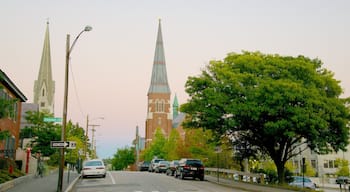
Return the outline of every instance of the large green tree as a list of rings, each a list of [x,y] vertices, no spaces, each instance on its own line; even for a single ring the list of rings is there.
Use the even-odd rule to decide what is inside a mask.
[[[53,148],[51,148],[51,141],[59,141],[60,139],[60,125],[56,124],[52,122],[46,122],[44,121],[44,117],[52,117],[52,114],[45,112],[28,111],[25,117],[29,125],[22,129],[20,135],[22,139],[25,138],[32,138],[31,145],[30,147],[32,147],[32,152],[35,153],[39,151],[45,156],[50,156],[57,152],[57,150]]]
[[[135,155],[135,148],[125,147],[122,149],[118,149],[114,156],[112,160],[112,165],[114,170],[122,170],[126,168],[130,165],[131,165],[136,162]]]
[[[186,83],[186,91],[190,97],[189,102],[182,106],[182,110],[190,116],[184,125],[188,127],[196,127],[214,130],[217,135],[230,135],[234,138],[256,147],[261,152],[270,156],[276,165],[280,182],[284,182],[284,166],[288,159],[296,155],[297,149],[304,144],[317,153],[327,153],[333,151],[345,150],[348,144],[349,134],[348,122],[350,118],[349,109],[345,106],[350,99],[341,99],[342,90],[333,73],[322,67],[322,62],[318,59],[311,59],[304,56],[295,57],[263,54],[259,52],[242,52],[241,54],[231,53],[223,60],[213,61],[203,69],[201,75],[194,77],[189,77]]]
[[[7,117],[13,110],[14,104],[16,101],[16,99],[12,99],[4,98],[0,97],[0,119]],[[0,126],[0,141],[5,139],[10,136],[10,132],[7,130],[2,130]],[[0,92],[3,91],[3,88],[0,84]],[[0,74],[0,79],[1,81],[3,77]]]

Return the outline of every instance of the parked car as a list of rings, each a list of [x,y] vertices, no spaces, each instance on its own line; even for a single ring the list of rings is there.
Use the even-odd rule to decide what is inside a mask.
[[[338,178],[337,176],[336,183],[339,184],[349,184],[350,182],[350,178],[348,177],[343,176],[339,176]]]
[[[155,167],[155,172],[158,173],[163,173],[163,172],[165,173],[169,166],[169,161],[159,161]]]
[[[148,171],[150,163],[151,162],[144,161],[142,163],[141,161],[138,165],[138,171]]]
[[[289,182],[289,185],[292,186],[301,187],[301,188],[303,187],[311,189],[316,189],[316,184],[312,182],[310,178],[306,177],[298,176],[292,176],[291,178],[291,182]]]
[[[170,175],[173,176],[175,171],[176,171],[176,169],[179,164],[179,160],[174,160],[170,162],[169,165],[168,169],[166,171],[166,175]]]
[[[83,165],[81,173],[82,177],[83,178],[91,176],[97,177],[101,177],[105,178],[106,176],[106,169],[104,163],[101,159],[92,159],[94,160],[89,160],[84,162]]]
[[[156,165],[157,167],[157,163],[161,162],[159,161],[164,161],[164,159],[160,159],[157,158],[153,159],[152,159],[151,163],[150,163],[148,171],[150,172],[154,172],[155,170]]]
[[[185,177],[191,177],[194,179],[199,178],[202,182],[204,179],[204,166],[200,159],[181,159],[179,162],[179,164],[176,169],[174,176],[176,177],[180,177],[181,179],[185,179]]]

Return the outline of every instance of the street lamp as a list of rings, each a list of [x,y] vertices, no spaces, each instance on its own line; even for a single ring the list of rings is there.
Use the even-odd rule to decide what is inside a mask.
[[[62,121],[61,140],[62,141],[66,141],[66,136],[65,131],[66,133],[67,114],[67,110],[68,92],[68,78],[70,53],[71,53],[73,49],[75,44],[82,33],[86,31],[91,31],[93,27],[89,26],[86,26],[77,36],[73,42],[71,46],[70,45],[70,36],[71,35],[67,34],[66,41],[66,58],[65,73],[65,77],[64,96],[63,115]],[[61,192],[62,190],[63,175],[64,163],[64,148],[60,148],[60,155],[59,174],[57,192]]]

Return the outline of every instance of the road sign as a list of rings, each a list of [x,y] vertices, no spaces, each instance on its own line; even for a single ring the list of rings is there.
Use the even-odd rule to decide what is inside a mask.
[[[58,117],[44,117],[44,122],[62,122],[62,118]]]
[[[69,142],[61,141],[51,141],[51,148],[65,148],[69,146]]]
[[[67,149],[75,149],[76,147],[76,142],[74,141],[68,141],[68,144]]]

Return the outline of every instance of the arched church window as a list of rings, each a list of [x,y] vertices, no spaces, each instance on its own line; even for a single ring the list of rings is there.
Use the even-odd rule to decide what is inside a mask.
[[[45,89],[43,89],[42,92],[42,96],[45,96]]]
[[[165,101],[163,100],[156,100],[155,105],[156,112],[164,112],[165,110]]]

